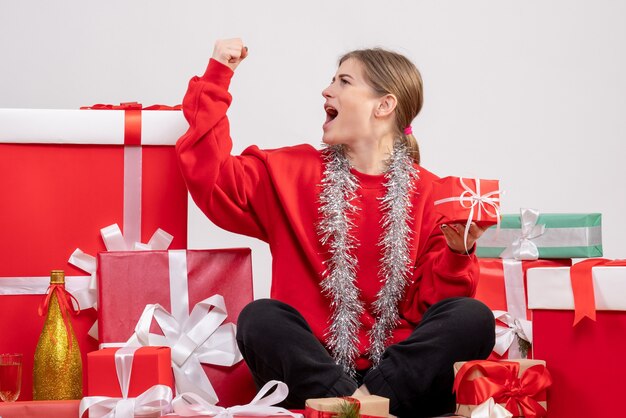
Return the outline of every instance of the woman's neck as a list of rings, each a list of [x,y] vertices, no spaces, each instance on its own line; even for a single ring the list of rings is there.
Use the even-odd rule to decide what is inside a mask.
[[[346,147],[346,155],[352,167],[358,171],[365,174],[375,175],[384,173],[387,169],[387,163],[393,151],[393,136],[388,136],[378,141],[369,143],[360,142]]]

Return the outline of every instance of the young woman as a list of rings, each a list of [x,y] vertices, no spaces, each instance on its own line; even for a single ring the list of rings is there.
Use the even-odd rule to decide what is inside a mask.
[[[182,171],[195,202],[217,226],[268,242],[273,256],[271,299],[257,300],[246,307],[239,317],[237,342],[258,386],[272,379],[284,380],[290,389],[287,407],[302,408],[307,398],[353,395],[367,392],[390,398],[392,414],[403,416],[431,416],[454,411],[453,362],[488,357],[494,343],[494,318],[490,311],[472,297],[478,274],[475,255],[465,253],[463,225],[440,225],[434,212],[430,186],[437,177],[419,165],[419,151],[409,125],[422,107],[422,80],[416,67],[402,55],[379,49],[352,51],[343,57],[330,85],[322,92],[327,117],[323,124],[324,149],[320,151],[307,144],[266,151],[252,145],[239,156],[232,156],[227,110],[232,100],[227,88],[236,68],[249,54],[241,39],[218,40],[204,76],[192,78],[182,106],[191,128],[176,144]],[[466,248],[472,248],[482,230],[472,223]]]

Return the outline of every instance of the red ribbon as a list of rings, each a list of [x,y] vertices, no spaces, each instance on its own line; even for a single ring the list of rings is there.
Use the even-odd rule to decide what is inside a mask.
[[[538,403],[545,400],[545,390],[551,385],[552,381],[549,371],[541,364],[534,365],[525,370],[522,376],[518,376],[520,367],[518,362],[499,361],[501,362],[477,360],[468,362],[463,365],[456,375],[453,389],[456,393],[457,403],[467,405],[479,405],[492,396],[496,403],[505,404],[505,408],[515,415],[521,415],[528,418],[545,417],[546,409]],[[465,378],[477,372],[482,376],[473,379]]]
[[[596,320],[596,313],[595,294],[593,284],[592,268],[595,266],[626,266],[626,260],[612,260],[600,258],[596,259],[590,259],[574,264],[570,269],[570,277],[574,300],[574,312],[575,314],[573,326],[577,325],[583,318],[587,317],[594,321]]]
[[[306,405],[304,412],[304,418],[334,418],[338,416],[338,412],[324,411],[320,411],[310,407]],[[365,415],[360,413],[361,404],[359,400],[355,398],[351,397],[342,397],[340,398],[351,404],[356,405],[359,417],[362,418],[387,418],[369,415]]]
[[[39,316],[42,316],[47,313],[51,298],[56,293],[62,318],[65,326],[68,339],[68,347],[71,352],[72,346],[70,315],[78,315],[80,312],[80,307],[76,298],[65,289],[65,285],[61,284],[51,284],[46,291],[46,295],[39,306],[38,311]],[[77,308],[74,308],[73,302],[76,303]]]
[[[124,139],[124,144],[132,146],[141,146],[141,110],[182,110],[182,105],[170,106],[158,104],[145,107],[141,104],[137,102],[127,102],[119,105],[105,104],[96,104],[92,106],[82,107],[79,109],[86,110],[125,110]]]

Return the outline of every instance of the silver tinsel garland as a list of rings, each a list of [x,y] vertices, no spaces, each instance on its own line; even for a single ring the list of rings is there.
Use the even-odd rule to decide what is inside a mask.
[[[322,244],[328,245],[330,257],[326,262],[326,270],[321,284],[324,294],[331,298],[331,311],[328,345],[336,361],[350,376],[355,374],[354,360],[358,354],[358,330],[361,326],[359,318],[364,309],[355,281],[358,261],[353,254],[353,250],[358,244],[350,231],[353,226],[351,218],[358,209],[352,202],[359,186],[357,178],[350,172],[350,165],[341,145],[329,147],[325,152],[326,163],[320,197],[320,209],[321,219],[318,230]],[[378,364],[387,342],[399,320],[397,306],[404,293],[410,272],[411,216],[411,199],[418,174],[404,144],[397,140],[385,174],[387,192],[381,200],[381,206],[384,214],[382,219],[383,233],[378,244],[383,248],[380,273],[383,284],[373,307],[377,319],[370,332],[370,357],[375,368]]]

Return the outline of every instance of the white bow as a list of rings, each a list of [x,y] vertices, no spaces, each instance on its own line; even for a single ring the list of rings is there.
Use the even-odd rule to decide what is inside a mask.
[[[518,338],[526,341],[532,344],[532,322],[525,319],[515,318],[507,312],[495,310],[493,312],[495,319],[505,323],[507,327],[496,325],[495,329],[496,341],[493,351],[502,356],[506,351],[510,349],[509,354],[509,358],[518,358],[522,357],[517,344],[513,344]]]
[[[252,401],[246,405],[239,405],[228,408],[220,407],[209,403],[193,393],[183,393],[178,396],[172,401],[172,405],[174,413],[184,417],[191,416],[212,416],[216,418],[232,418],[236,416],[263,416],[286,415],[296,418],[302,417],[302,415],[285,409],[274,405],[283,401],[288,396],[288,389],[285,383],[273,380],[265,384]],[[273,387],[277,388],[270,395],[265,396]]]
[[[498,404],[496,404],[493,398],[489,398],[484,402],[473,409],[471,413],[470,418],[510,418],[514,415],[505,408]]]
[[[522,208],[520,211],[520,221],[521,225],[520,236],[507,246],[500,256],[502,258],[514,258],[518,260],[537,260],[539,256],[538,246],[532,240],[544,234],[546,229],[545,225],[537,225],[539,215],[539,211],[534,209]]]
[[[167,413],[171,410],[172,392],[171,387],[164,385],[156,385],[147,390],[135,398],[128,398],[128,392],[132,369],[132,365],[136,348],[127,347],[117,350],[115,354],[115,362],[119,385],[122,396],[117,398],[102,396],[95,396],[83,398],[80,403],[79,417],[82,417],[84,413],[89,409],[89,418],[132,418],[136,415],[158,414]]]
[[[218,397],[200,363],[224,366],[232,366],[242,359],[235,340],[235,325],[231,323],[221,325],[226,318],[227,314],[223,297],[218,294],[196,303],[189,317],[180,322],[160,305],[156,304],[147,305],[135,328],[135,332],[127,342],[126,346],[170,346],[172,354],[172,364],[178,393],[193,392],[211,403],[217,403]],[[161,328],[163,335],[149,333],[153,318]]]
[[[105,247],[109,251],[126,251],[149,250],[166,250],[173,240],[173,236],[161,229],[157,229],[147,244],[136,242],[130,249],[118,225],[114,224],[101,229],[101,234]],[[90,280],[87,288],[74,293],[80,306],[84,309],[89,308],[97,309],[97,285],[96,270],[97,272],[96,258],[88,254],[77,248],[69,258],[68,263],[90,274]],[[97,339],[97,320],[89,330],[89,335]]]

